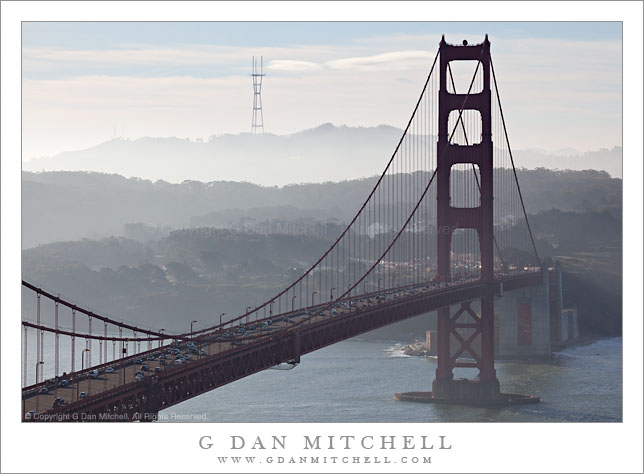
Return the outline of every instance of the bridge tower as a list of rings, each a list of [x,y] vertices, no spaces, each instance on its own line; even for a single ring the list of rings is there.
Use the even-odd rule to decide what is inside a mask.
[[[475,229],[478,235],[481,260],[481,281],[490,284],[490,293],[481,299],[481,313],[480,318],[470,307],[471,302],[463,303],[453,315],[449,307],[438,310],[437,344],[438,365],[432,391],[434,398],[461,400],[485,400],[499,397],[499,384],[494,366],[494,290],[493,203],[493,155],[491,105],[490,60],[490,43],[486,34],[484,42],[477,45],[453,45],[446,43],[444,35],[440,44],[440,85],[439,92],[437,174],[437,259],[438,278],[443,281],[451,279],[451,254],[452,236],[455,229]],[[450,173],[455,164],[472,164],[478,167],[480,174],[480,204],[475,207],[455,207],[451,206]],[[448,93],[448,66],[450,61],[480,61],[477,67],[482,69],[483,79],[482,91],[475,93]],[[478,110],[481,120],[481,143],[466,145],[451,144],[448,126],[450,111],[458,114],[460,110]],[[479,368],[478,380],[454,380],[453,371],[457,367]],[[472,349],[472,343],[480,337],[480,355]],[[471,355],[475,362],[457,361],[460,355]],[[458,330],[468,330],[467,336],[463,336],[464,332]]]

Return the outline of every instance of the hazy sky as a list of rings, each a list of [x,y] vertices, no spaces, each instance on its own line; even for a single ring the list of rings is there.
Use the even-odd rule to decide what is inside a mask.
[[[359,22],[223,22],[197,23],[77,22],[25,22],[22,28],[23,66],[23,160],[88,147],[119,135],[131,138],[146,136],[208,137],[213,134],[249,132],[251,124],[252,82],[250,77],[251,57],[263,55],[266,75],[262,94],[266,132],[287,134],[327,122],[357,126],[386,124],[402,128],[406,124],[435,54],[442,32],[451,43],[480,42],[487,32],[491,37],[493,58],[513,148],[574,149],[582,151],[621,145],[622,55],[620,23],[516,22],[497,23]]]

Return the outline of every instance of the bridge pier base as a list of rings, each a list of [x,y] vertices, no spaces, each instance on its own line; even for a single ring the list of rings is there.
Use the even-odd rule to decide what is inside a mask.
[[[444,379],[435,379],[432,386],[432,397],[437,398],[453,400],[459,402],[465,402],[472,401],[474,402],[492,400],[498,399],[501,396],[499,379],[487,380],[457,379],[448,380]]]
[[[393,396],[395,400],[412,402],[427,403],[478,406],[484,407],[489,406],[503,406],[523,404],[539,403],[541,399],[537,396],[517,394],[499,393],[495,396],[488,398],[489,393],[485,393],[487,390],[494,391],[498,390],[498,380],[495,388],[494,382],[484,382],[482,385],[479,381],[469,380],[463,380],[462,383],[455,384],[450,386],[451,389],[456,389],[456,396],[447,398],[443,397],[435,397],[433,392],[415,392],[397,393]]]

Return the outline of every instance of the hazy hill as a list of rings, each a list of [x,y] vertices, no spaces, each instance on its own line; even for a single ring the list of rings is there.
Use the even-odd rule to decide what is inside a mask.
[[[223,311],[230,315],[239,314],[248,304],[255,304],[272,296],[298,276],[322,254],[337,237],[340,226],[331,226],[323,233],[287,234],[279,231],[290,226],[278,227],[264,234],[209,227],[179,229],[145,243],[121,237],[53,243],[22,250],[22,275],[27,280],[51,289],[94,309],[148,325],[181,330],[192,320],[209,321]],[[612,335],[621,334],[621,220],[606,212],[565,212],[551,210],[531,216],[541,258],[561,260],[565,271],[564,304],[579,306],[582,329],[585,333]],[[375,335],[405,339],[410,332],[421,338],[430,323],[428,318],[417,319],[382,330]],[[28,315],[35,311],[33,294],[24,292],[23,314]],[[289,222],[297,226],[299,219]]]
[[[328,123],[315,128],[288,135],[253,135],[248,133],[213,136],[208,141],[184,139],[174,137],[164,138],[114,139],[84,150],[67,151],[54,156],[24,162],[24,169],[30,171],[56,170],[79,171],[92,171],[176,182],[187,180],[206,181],[246,181],[266,185],[285,185],[290,183],[338,181],[380,174],[402,134],[402,130],[390,126],[366,127],[335,126]],[[607,171],[612,177],[621,177],[622,147],[615,147],[610,150],[605,149],[581,154],[572,150],[561,150],[551,153],[541,150],[515,150],[514,154],[517,166],[532,169],[538,168],[582,170],[591,169]]]
[[[213,180],[247,181],[267,185],[284,185],[290,183],[335,181],[372,175],[380,172],[391,155],[400,136],[401,130],[386,126],[371,128],[336,127],[330,124],[325,124],[316,128],[289,135],[280,136],[271,134],[257,135],[248,134],[212,136],[208,141],[201,142],[173,137],[167,138],[114,139],[85,150],[64,152],[52,157],[39,159],[25,163],[25,170],[73,170],[94,171],[142,177],[154,180],[163,179],[175,182],[190,180],[208,181]]]
[[[329,183],[298,184],[281,187],[266,187],[249,183],[189,181],[179,184],[88,172],[52,172],[38,173],[22,172],[22,248],[50,242],[121,235],[144,241],[165,235],[173,228],[193,226],[233,227],[248,221],[314,219],[325,221],[333,219],[340,223],[348,222],[375,184],[375,178]],[[617,217],[621,215],[622,180],[609,177],[607,173],[595,171],[553,171],[541,170],[519,170],[518,174],[529,214],[556,208],[565,211],[608,210]]]
[[[516,166],[531,169],[540,168],[566,170],[564,169],[579,170],[584,170],[589,169],[606,171],[613,177],[622,178],[622,164],[623,156],[621,147],[616,146],[611,149],[603,149],[583,153],[570,149],[559,150],[554,152],[549,153],[544,150],[529,149],[523,150],[517,150],[514,154]]]

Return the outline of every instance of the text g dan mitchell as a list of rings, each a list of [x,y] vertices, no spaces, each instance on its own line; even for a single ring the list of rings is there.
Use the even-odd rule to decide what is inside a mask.
[[[292,441],[286,436],[247,437],[236,435],[232,435],[220,445],[216,447],[212,436],[204,435],[199,438],[198,443],[200,448],[206,450],[219,448],[235,450],[247,449],[256,450],[284,450],[290,448],[309,450],[361,449],[370,450],[395,450],[399,449],[408,450],[447,450],[452,449],[451,443],[447,440],[447,436],[427,436],[423,435],[409,436],[400,435],[396,436],[354,436],[350,435],[332,436],[302,436],[297,440]]]

